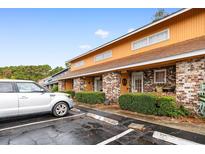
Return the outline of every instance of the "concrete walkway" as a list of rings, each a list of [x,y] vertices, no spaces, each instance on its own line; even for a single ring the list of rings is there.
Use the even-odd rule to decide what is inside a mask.
[[[194,118],[178,118],[164,117],[149,115],[141,114],[133,112],[122,110],[121,110],[117,104],[111,105],[105,105],[101,104],[97,105],[91,105],[79,103],[75,103],[77,104],[77,106],[94,109],[95,110],[103,111],[105,112],[114,114],[126,117],[151,123],[159,125],[182,130],[186,131],[203,135],[205,135],[205,121],[204,119]]]

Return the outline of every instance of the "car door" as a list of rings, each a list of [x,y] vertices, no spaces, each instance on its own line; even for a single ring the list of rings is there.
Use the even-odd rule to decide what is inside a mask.
[[[50,109],[50,100],[51,102],[50,94],[44,91],[42,91],[42,88],[36,84],[32,82],[21,82],[17,83],[16,82],[16,86],[18,90],[19,108],[19,113],[20,115],[34,113],[49,111]]]
[[[16,92],[15,93],[15,89],[13,83],[9,82],[0,82],[0,118],[5,117],[13,116],[18,115],[18,96]]]

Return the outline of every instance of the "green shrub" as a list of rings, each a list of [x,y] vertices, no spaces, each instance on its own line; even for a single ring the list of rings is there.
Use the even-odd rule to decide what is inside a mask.
[[[70,94],[70,95],[73,99],[75,96],[75,91],[69,90],[67,91],[65,91],[65,93]]]
[[[58,86],[57,85],[53,85],[52,90],[50,91],[54,92],[58,92]]]
[[[177,117],[181,115],[182,116],[188,115],[188,111],[183,107],[179,107],[176,105],[175,98],[174,98],[170,96],[164,96],[156,95],[152,93],[131,93],[129,94],[121,95],[119,99],[119,104],[121,108],[121,109],[126,110],[132,111],[140,113],[155,115],[166,116]]]
[[[79,102],[91,104],[103,103],[105,100],[105,93],[101,92],[77,92],[75,95],[76,100]]]

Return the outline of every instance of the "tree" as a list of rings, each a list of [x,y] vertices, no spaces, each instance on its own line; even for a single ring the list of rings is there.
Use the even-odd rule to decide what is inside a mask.
[[[50,76],[55,74],[63,70],[65,68],[61,67],[57,67],[53,69],[49,72],[49,74]]]
[[[18,79],[31,80],[37,81],[41,79],[45,78],[54,74],[64,69],[61,67],[57,67],[54,69],[53,69],[48,65],[42,65],[34,66],[36,65],[32,65],[30,66],[16,66],[4,67],[0,67],[0,78],[14,79]]]
[[[153,22],[157,21],[169,15],[166,11],[165,13],[165,11],[162,7],[161,9],[158,9],[154,15],[153,18]]]

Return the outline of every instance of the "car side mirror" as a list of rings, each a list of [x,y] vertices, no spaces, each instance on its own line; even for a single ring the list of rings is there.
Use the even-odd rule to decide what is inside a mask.
[[[40,89],[40,92],[44,93],[46,91],[44,89]]]

